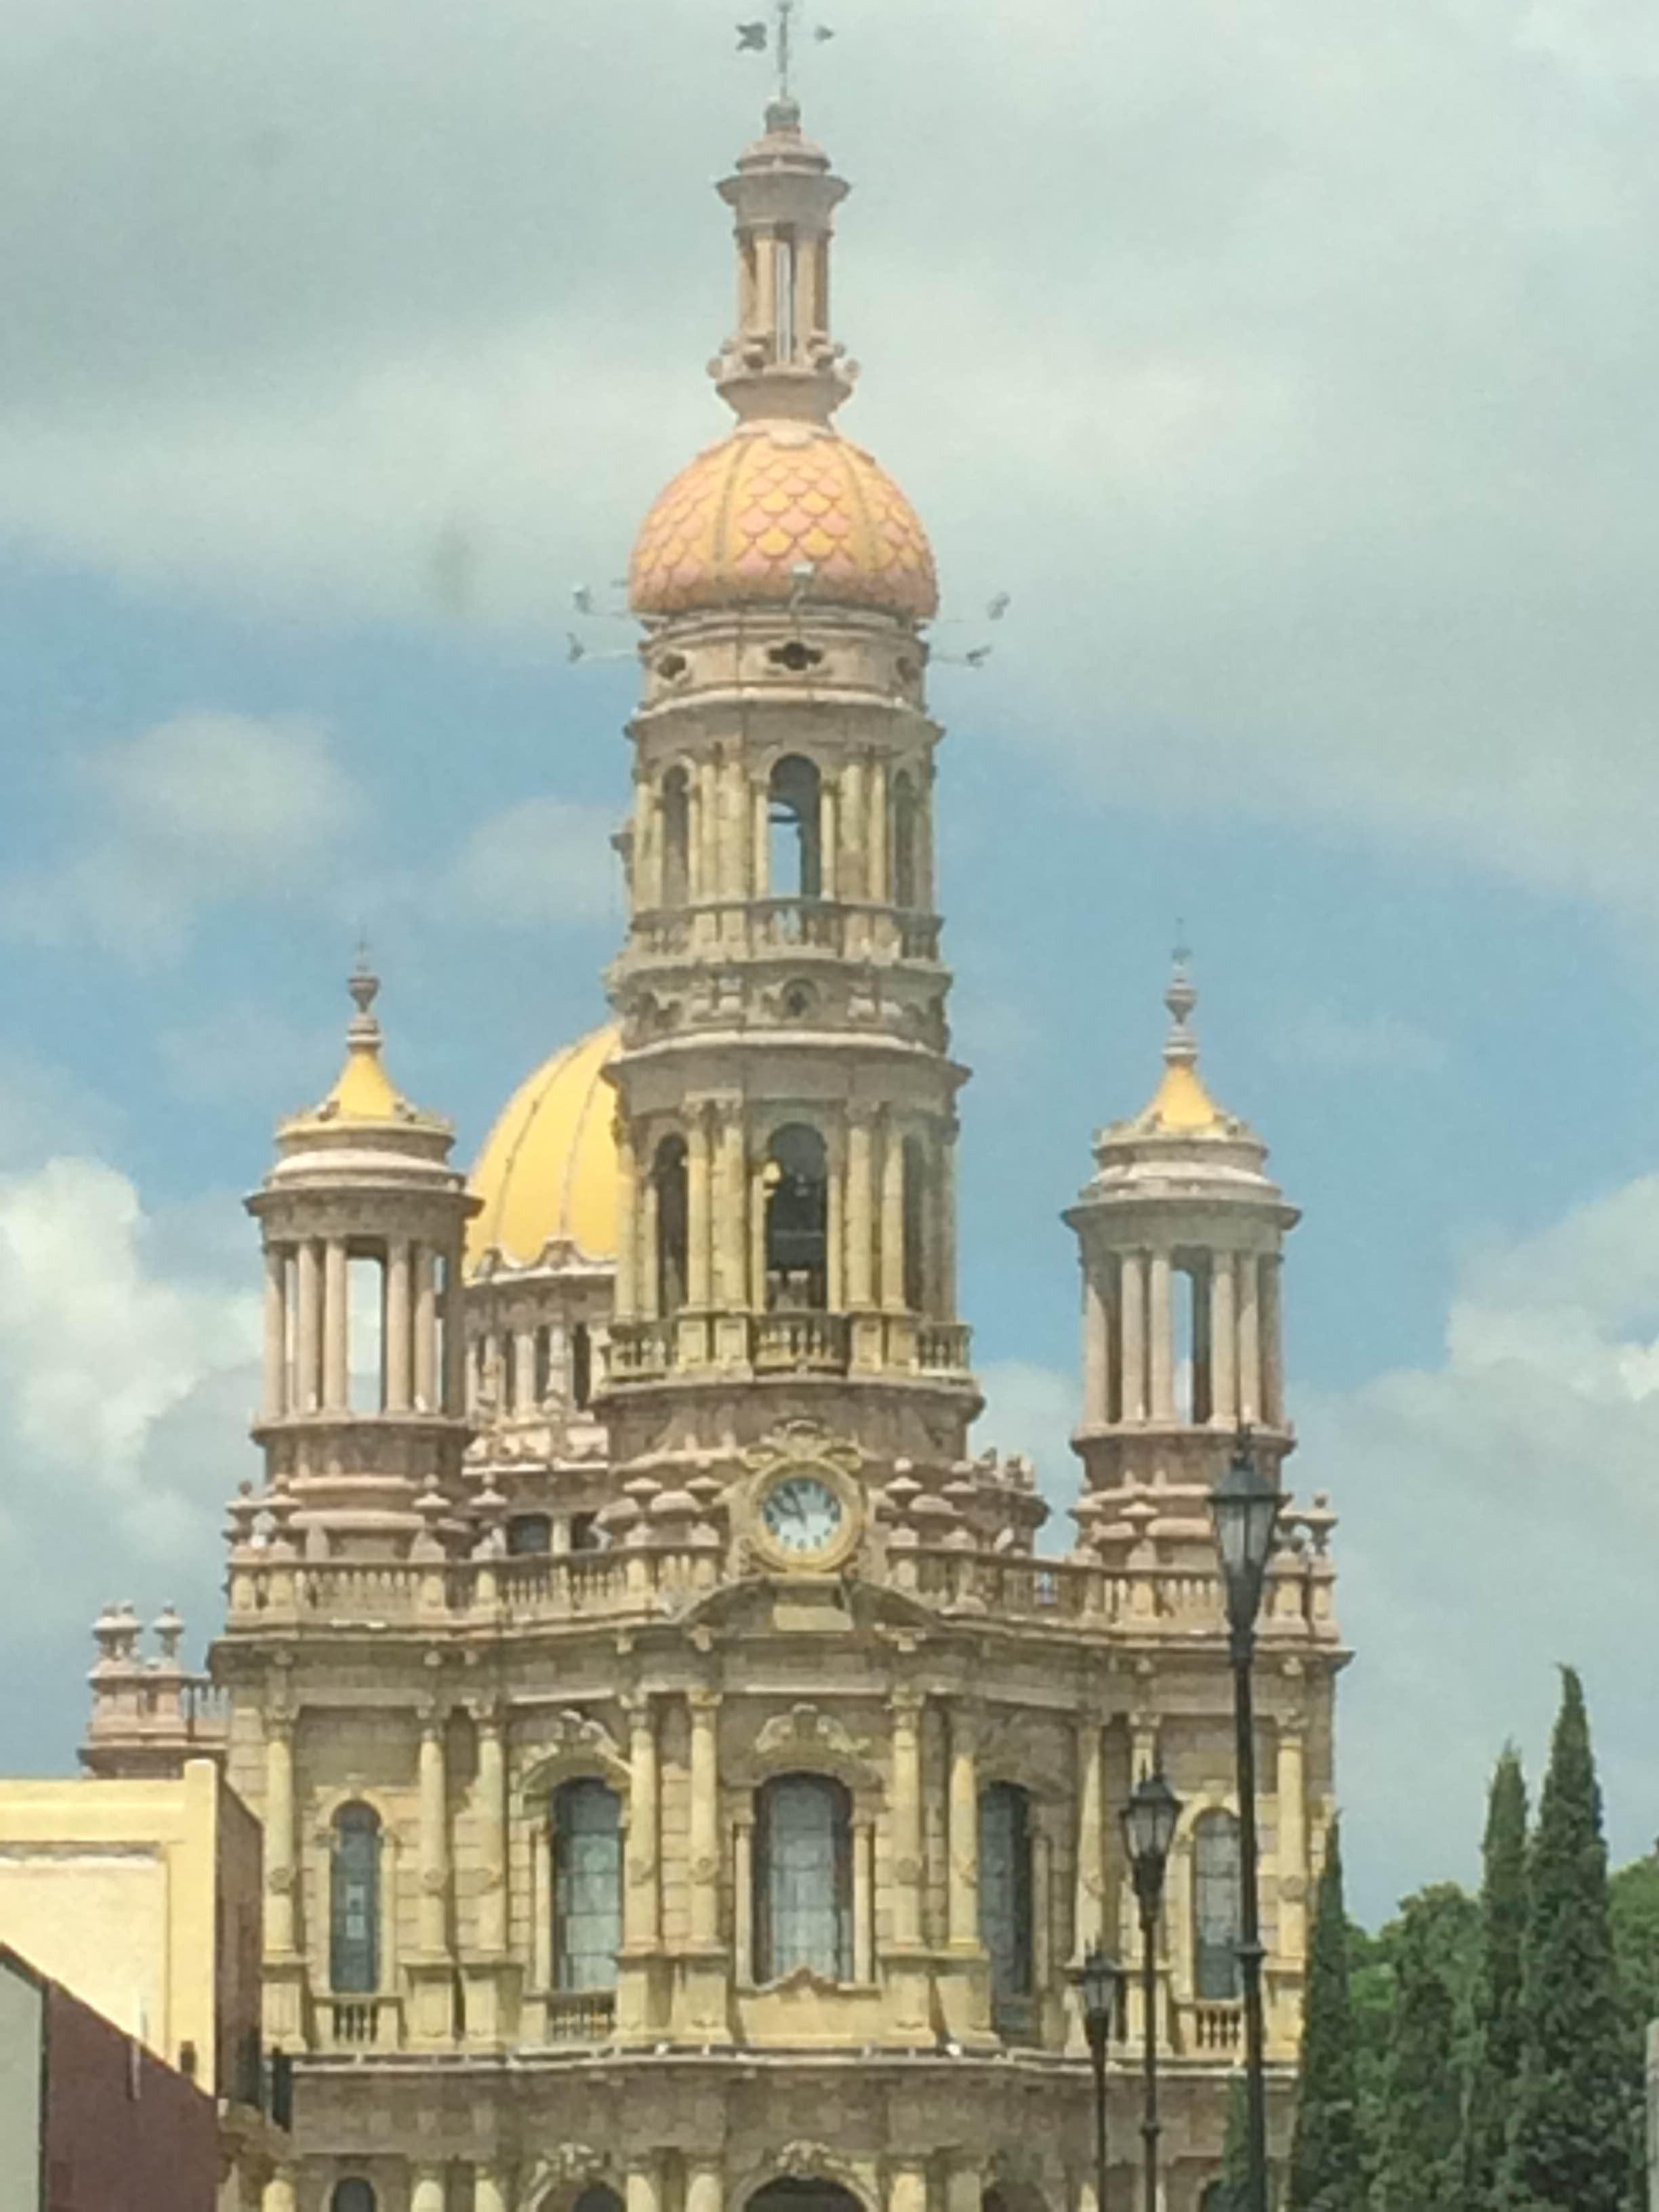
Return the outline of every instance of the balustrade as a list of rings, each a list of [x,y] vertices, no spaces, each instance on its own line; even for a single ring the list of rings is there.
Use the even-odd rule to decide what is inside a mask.
[[[318,2007],[318,2022],[324,2048],[343,2051],[396,2050],[402,2045],[402,2001],[392,1996],[355,1996],[325,1997]]]
[[[544,1997],[545,2040],[549,2045],[609,2041],[614,2031],[616,2004],[614,1991],[552,1992]]]
[[[711,901],[682,908],[647,910],[634,916],[631,938],[635,950],[653,958],[689,957],[702,949],[696,925],[706,916],[723,946],[758,955],[775,951],[822,952],[836,957],[862,957],[869,951],[890,950],[903,959],[933,961],[938,958],[942,925],[938,916],[881,906],[855,905],[828,899],[766,898],[740,901]]]

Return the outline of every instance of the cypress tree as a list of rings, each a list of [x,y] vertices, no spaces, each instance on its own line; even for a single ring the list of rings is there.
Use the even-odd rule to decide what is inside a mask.
[[[1351,2004],[1348,1948],[1339,1828],[1332,1824],[1318,1889],[1306,1984],[1300,2075],[1291,2158],[1289,2192],[1290,2212],[1362,2212],[1365,2199],[1363,2146],[1359,2130],[1355,2026]]]
[[[1506,2164],[1507,2202],[1528,2212],[1622,2212],[1633,2196],[1632,2117],[1642,2087],[1622,2027],[1609,1929],[1607,1864],[1601,1802],[1581,1686],[1575,1670],[1564,1668],[1561,1698],[1529,1860],[1521,2010],[1521,2059]]]
[[[1373,2199],[1375,2212],[1462,2212],[1462,2069],[1459,2063],[1458,1999],[1448,1968],[1445,1929],[1449,1899],[1444,1887],[1403,1901],[1398,1954],[1395,2002],[1390,2032]],[[1462,1899],[1464,1911],[1473,1914],[1472,1901]]]
[[[1249,2154],[1248,2105],[1245,2074],[1237,2069],[1229,2077],[1223,2156],[1222,2191],[1217,2212],[1248,2212]]]
[[[1527,1920],[1527,1797],[1520,1758],[1512,1746],[1504,1747],[1492,1778],[1483,1853],[1480,1954],[1474,2002],[1475,2048],[1465,2129],[1466,2200],[1469,2212],[1504,2212],[1502,2188],[1509,2127],[1521,2057],[1522,1949]]]

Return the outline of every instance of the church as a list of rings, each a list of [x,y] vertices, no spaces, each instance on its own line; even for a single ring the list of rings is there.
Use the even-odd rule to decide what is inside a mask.
[[[720,190],[735,231],[737,326],[711,369],[736,425],[674,477],[639,527],[628,581],[639,638],[624,937],[604,979],[612,1019],[526,1077],[467,1174],[447,1121],[400,1093],[370,974],[355,975],[343,1071],[318,1105],[284,1121],[252,1212],[264,1267],[262,1472],[230,1504],[226,1615],[211,1655],[228,1778],[264,1826],[264,2039],[296,2060],[292,2153],[265,2187],[273,2212],[1097,2212],[1091,2074],[1070,1970],[1098,1942],[1133,1962],[1139,1933],[1118,1816],[1137,1777],[1161,1769],[1181,1801],[1156,1958],[1164,2212],[1202,2212],[1218,2179],[1228,2081],[1240,2063],[1239,1854],[1226,1624],[1206,1500],[1243,1423],[1274,1476],[1294,1442],[1281,1379],[1281,1247],[1296,1218],[1250,1127],[1218,1104],[1199,1069],[1191,981],[1176,964],[1161,1068],[1147,1037],[1149,1103],[1103,1127],[1068,1213],[1080,1255],[1082,1389],[1073,1522],[1056,1540],[1029,1462],[969,1449],[980,1401],[957,1296],[957,1098],[933,843],[939,736],[926,694],[936,571],[924,526],[891,477],[835,424],[854,375],[830,313],[833,216],[847,190],[781,92]],[[1287,1505],[1264,1601],[1255,1681],[1271,2136],[1285,2153],[1312,1888],[1333,1809],[1333,1691],[1341,1662],[1327,1500]],[[1139,2203],[1139,1984],[1125,1985],[1109,2069],[1109,2212]]]

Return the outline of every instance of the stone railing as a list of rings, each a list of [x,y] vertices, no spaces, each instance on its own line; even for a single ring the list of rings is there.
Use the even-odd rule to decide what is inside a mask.
[[[232,1560],[229,1630],[279,1623],[459,1628],[662,1617],[677,1612],[716,1586],[727,1569],[723,1544],[710,1529],[692,1537],[684,1528],[600,1551],[477,1559],[464,1562],[301,1562],[252,1547]],[[1219,1638],[1225,1626],[1219,1573],[1036,1557],[975,1549],[966,1529],[952,1542],[920,1545],[896,1529],[882,1552],[866,1561],[862,1572],[948,1617],[988,1617],[1024,1625],[1128,1636]],[[1328,1559],[1286,1555],[1269,1580],[1260,1629],[1263,1647],[1336,1641]]]
[[[718,1314],[683,1310],[672,1319],[614,1322],[610,1330],[611,1378],[619,1384],[651,1381],[729,1363],[733,1354],[758,1374],[802,1373],[896,1372],[966,1377],[969,1370],[971,1330],[965,1323],[930,1322],[909,1314],[834,1313],[804,1308],[785,1308],[758,1314]]]
[[[591,1992],[550,1992],[541,2000],[544,2021],[544,2039],[550,2045],[609,2041],[614,2031],[616,2008],[614,1991]]]
[[[1198,2000],[1176,2007],[1176,2047],[1182,2051],[1206,2057],[1237,2052],[1242,2049],[1243,2034],[1243,2007],[1239,2002]]]
[[[766,897],[744,901],[714,901],[637,913],[631,924],[630,949],[650,958],[691,957],[715,945],[725,952],[819,952],[836,958],[884,954],[902,959],[932,962],[939,957],[941,927],[939,916],[894,907],[823,899]]]
[[[402,2041],[402,2000],[393,1996],[367,1995],[348,1996],[331,1996],[319,1998],[314,2009],[319,2048],[333,2051],[398,2050]]]

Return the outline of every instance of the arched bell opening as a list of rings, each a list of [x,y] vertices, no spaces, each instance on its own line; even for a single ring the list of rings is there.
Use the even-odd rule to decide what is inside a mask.
[[[768,818],[769,825],[769,879],[774,896],[817,901],[823,896],[820,773],[815,763],[801,756],[787,756],[775,765],[769,780]]]
[[[680,1310],[686,1301],[689,1238],[687,1147],[684,1139],[677,1134],[665,1137],[657,1146],[652,1165],[656,1218],[657,1306],[659,1316],[670,1318]]]
[[[765,1256],[766,1303],[769,1310],[826,1310],[828,1303],[828,1157],[823,1134],[808,1124],[793,1123],[778,1129],[771,1140],[765,1172]]]
[[[690,892],[690,781],[685,768],[677,766],[665,776],[661,789],[661,902],[665,908],[686,905]]]
[[[849,2190],[828,2178],[787,2176],[769,2182],[748,2198],[746,2212],[866,2212],[858,2197]]]
[[[921,811],[915,787],[909,775],[902,770],[892,781],[890,803],[890,823],[892,897],[896,907],[915,909],[922,903],[921,853]]]

